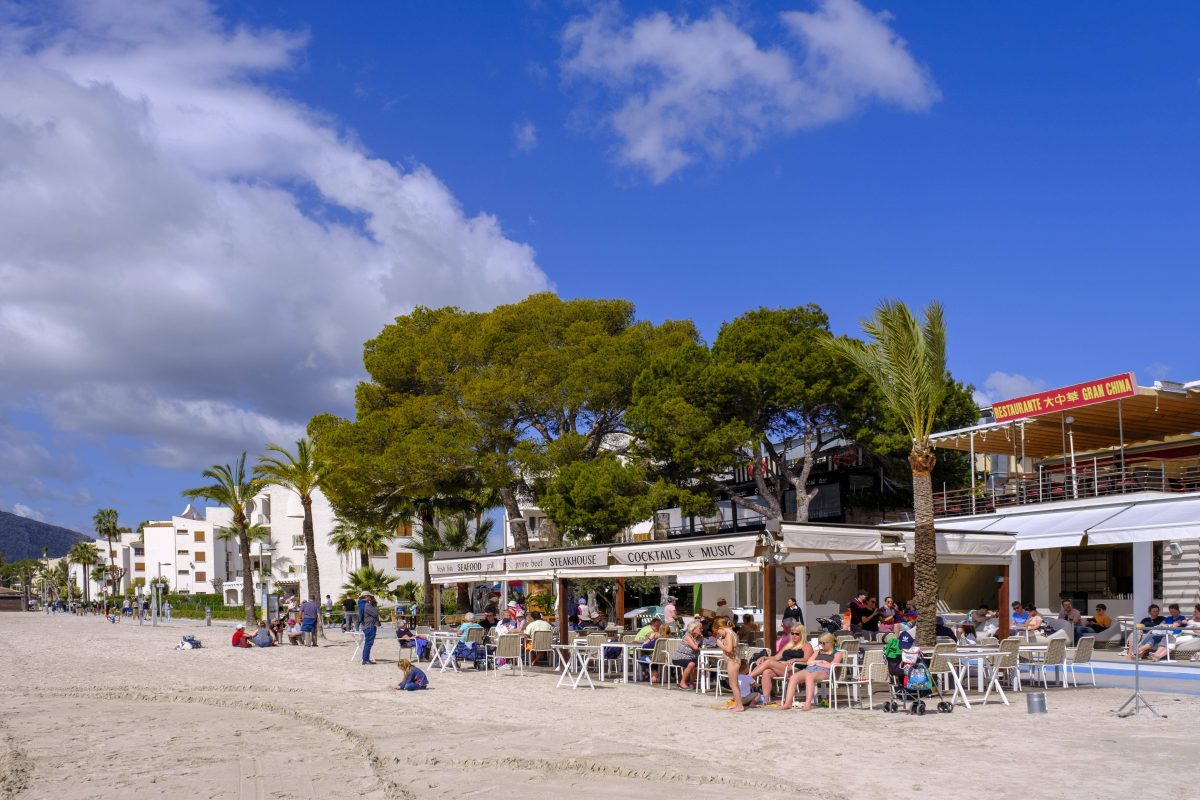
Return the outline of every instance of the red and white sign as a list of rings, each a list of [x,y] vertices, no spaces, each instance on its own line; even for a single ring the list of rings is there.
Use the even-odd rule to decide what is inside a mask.
[[[1136,385],[1133,372],[1114,376],[1007,400],[992,405],[992,416],[996,422],[1059,412],[1118,399],[1131,397],[1136,394]]]

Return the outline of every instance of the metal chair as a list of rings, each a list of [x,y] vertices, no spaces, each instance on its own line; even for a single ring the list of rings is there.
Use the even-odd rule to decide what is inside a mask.
[[[552,651],[554,632],[551,630],[535,630],[531,636],[532,644],[529,650],[529,662],[532,667],[535,655],[540,654],[550,654]]]
[[[1096,637],[1084,636],[1079,641],[1075,648],[1067,648],[1066,652],[1065,669],[1068,670],[1074,685],[1078,687],[1076,668],[1086,667],[1091,675],[1092,685],[1096,687],[1094,668],[1091,662]]]
[[[488,652],[487,661],[494,671],[499,672],[499,661],[503,660],[510,669],[519,670],[523,676],[524,665],[523,656],[523,637],[518,634],[506,634],[498,637],[495,649]]]
[[[1066,671],[1066,640],[1057,638],[1049,640],[1044,658],[1040,661],[1029,663],[1035,676],[1040,675],[1044,688],[1048,688],[1047,669],[1053,667],[1057,671],[1061,670],[1061,681],[1064,688],[1068,686]]]
[[[873,692],[878,687],[885,693],[890,691],[886,659],[882,650],[874,649],[866,652],[860,665],[842,663],[835,666],[831,674],[830,694],[832,706],[836,710],[838,706],[838,690],[845,686],[847,690],[847,705],[857,701],[861,707],[860,688],[865,687],[868,694],[868,709],[873,710]]]

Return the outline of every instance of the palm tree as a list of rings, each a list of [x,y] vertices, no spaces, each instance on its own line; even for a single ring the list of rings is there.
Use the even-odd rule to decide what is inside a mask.
[[[108,570],[101,562],[92,567],[88,576],[92,581],[100,584],[103,586]]]
[[[369,566],[363,566],[349,575],[349,580],[341,587],[344,593],[353,597],[359,597],[365,591],[376,597],[386,597],[391,594],[390,582],[394,579],[382,571]]]
[[[876,384],[886,403],[912,440],[909,462],[912,471],[915,525],[914,564],[915,602],[918,610],[917,639],[921,646],[932,646],[936,640],[936,601],[939,594],[931,476],[936,459],[930,439],[936,415],[946,394],[946,335],[942,306],[934,301],[926,308],[923,321],[918,321],[904,304],[898,301],[885,301],[878,306],[872,319],[862,322],[869,342],[826,335],[823,341],[828,348],[856,365]]]
[[[243,574],[243,602],[245,613],[245,622],[248,627],[255,624],[253,580],[250,565],[250,526],[249,516],[252,500],[266,487],[265,479],[247,474],[245,466],[246,454],[244,451],[233,465],[214,465],[201,474],[214,482],[209,485],[183,491],[182,495],[189,499],[206,499],[231,509],[232,515],[232,535],[238,538]]]
[[[90,590],[89,568],[100,564],[100,555],[94,543],[89,541],[81,541],[72,546],[67,557],[69,561],[82,567],[83,598],[86,605],[90,599]]]
[[[267,446],[268,455],[260,456],[259,463],[254,469],[255,474],[264,479],[267,483],[289,489],[299,495],[303,509],[303,533],[306,550],[306,577],[308,589],[308,599],[319,603],[321,598],[319,568],[315,548],[315,538],[312,508],[312,494],[320,488],[322,468],[307,437],[297,440],[295,455],[274,443]]]
[[[444,522],[442,528],[422,526],[419,538],[414,537],[408,548],[421,555],[426,564],[426,582],[425,597],[431,597],[431,585],[428,566],[429,561],[437,552],[486,552],[488,539],[494,526],[494,519],[488,518],[477,524],[465,513],[452,516]],[[471,610],[469,588],[467,583],[460,583],[456,585],[457,591],[457,610],[462,612]]]
[[[111,581],[109,588],[109,594],[115,597],[119,590],[119,584],[125,570],[117,566],[116,559],[115,543],[120,537],[118,513],[115,509],[99,509],[93,517],[93,525],[99,539],[105,539],[108,544],[109,568],[109,577]]]
[[[392,532],[387,528],[364,524],[357,524],[338,518],[328,539],[340,556],[348,556],[356,551],[360,555],[360,568],[369,567],[370,553],[385,549],[389,541],[394,538]]]

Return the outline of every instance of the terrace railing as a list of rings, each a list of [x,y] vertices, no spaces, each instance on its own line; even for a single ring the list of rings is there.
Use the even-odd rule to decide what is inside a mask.
[[[1074,471],[1057,465],[1052,469],[990,481],[973,489],[945,490],[934,494],[935,516],[950,517],[992,513],[1012,506],[1127,494],[1146,491],[1179,493],[1200,491],[1200,459],[1151,460],[1127,458],[1123,477],[1119,464],[1094,460],[1078,460]]]

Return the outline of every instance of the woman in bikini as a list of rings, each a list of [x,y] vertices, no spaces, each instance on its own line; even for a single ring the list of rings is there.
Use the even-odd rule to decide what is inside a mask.
[[[805,701],[802,707],[803,711],[810,711],[817,686],[830,678],[833,668],[842,661],[842,653],[836,649],[836,639],[833,634],[826,632],[819,637],[819,649],[808,662],[805,669],[796,671],[788,682],[785,699],[781,707],[785,709],[791,708],[796,693],[800,684],[805,684]]]
[[[774,679],[786,677],[790,662],[798,660],[806,662],[813,657],[813,650],[806,640],[806,632],[804,626],[797,623],[792,626],[787,639],[778,649],[775,655],[760,659],[750,674],[751,679],[759,679],[765,704],[770,702],[774,686]]]
[[[738,652],[738,637],[724,617],[719,617],[714,624],[718,646],[725,658],[728,680],[734,700],[729,710],[735,712],[741,712],[745,710],[742,700],[737,678],[740,672],[741,661]]]

